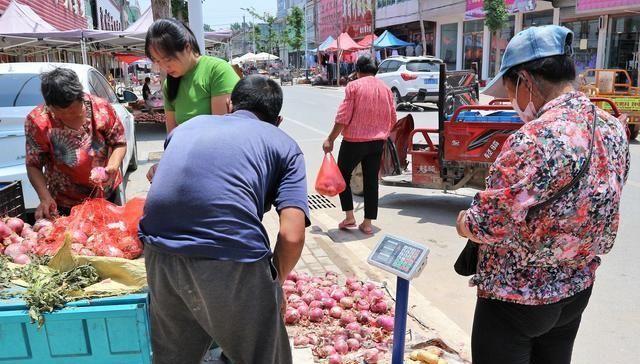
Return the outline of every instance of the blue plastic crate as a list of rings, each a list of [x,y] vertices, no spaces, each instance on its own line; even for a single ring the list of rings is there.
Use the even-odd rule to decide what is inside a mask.
[[[500,122],[511,123],[520,123],[522,122],[516,112],[508,111],[496,111],[489,114],[484,115],[478,111],[464,111],[460,112],[456,120],[458,122],[477,122],[496,123]],[[450,121],[452,114],[446,118]]]
[[[64,308],[53,313],[45,315],[45,324],[40,328],[30,321],[24,302],[18,299],[0,300],[0,363],[69,363],[78,364],[151,363],[151,351],[148,314],[148,294],[132,294],[123,296],[91,300],[84,300],[70,303]]]

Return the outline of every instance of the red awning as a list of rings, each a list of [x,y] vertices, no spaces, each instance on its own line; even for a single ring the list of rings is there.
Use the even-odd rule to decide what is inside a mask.
[[[350,51],[366,49],[368,47],[364,47],[355,42],[347,33],[343,33],[327,47],[326,51],[333,52],[338,50],[345,51]]]
[[[143,56],[126,54],[116,54],[115,57],[119,62],[123,62],[129,64],[141,60],[143,60],[147,57]]]
[[[361,46],[368,48],[370,48],[373,41],[375,41],[378,37],[374,34],[367,34],[363,39],[358,42],[357,43]]]

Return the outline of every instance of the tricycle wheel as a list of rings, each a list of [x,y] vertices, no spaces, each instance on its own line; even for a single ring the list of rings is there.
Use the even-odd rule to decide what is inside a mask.
[[[630,139],[631,141],[635,140],[638,136],[640,131],[640,125],[634,124],[629,124],[628,127],[629,127],[630,135]]]
[[[352,193],[353,194],[357,196],[363,196],[364,192],[363,181],[363,177],[361,164],[358,164],[354,170],[351,178],[350,185]]]

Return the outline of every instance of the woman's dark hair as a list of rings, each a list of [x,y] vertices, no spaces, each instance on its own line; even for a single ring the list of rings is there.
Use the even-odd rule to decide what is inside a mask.
[[[513,67],[505,73],[504,78],[514,83],[514,85],[518,79],[520,71],[526,71],[538,80],[542,80],[554,85],[575,81],[576,75],[576,70],[574,62],[570,55],[567,54],[547,57],[527,62]]]
[[[358,58],[355,67],[356,72],[364,74],[376,75],[377,71],[377,67],[375,61],[371,57],[367,55],[363,55]]]
[[[175,57],[176,54],[184,51],[188,44],[196,55],[200,55],[201,51],[195,36],[191,29],[176,19],[157,19],[148,30],[145,41],[145,53],[148,58],[153,60],[150,50],[152,48],[157,52],[167,57]],[[176,78],[167,75],[167,93],[170,101],[174,101],[177,95],[180,81],[180,77]]]
[[[233,111],[244,110],[252,112],[261,120],[275,125],[281,110],[283,102],[283,95],[281,87],[273,80],[263,76],[257,75],[250,75],[237,83],[231,94],[231,100],[233,107]]]
[[[84,96],[83,87],[77,75],[73,70],[65,68],[58,68],[41,74],[41,91],[46,105],[62,108],[66,108],[76,101],[82,101]]]

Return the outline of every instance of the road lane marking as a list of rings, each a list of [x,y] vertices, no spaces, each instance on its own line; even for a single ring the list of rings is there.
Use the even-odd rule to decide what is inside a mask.
[[[294,119],[285,116],[284,118],[286,122],[287,121],[305,128],[311,131],[313,131],[319,134],[324,136],[329,134],[329,131],[323,131],[319,129],[310,126],[304,123]]]

